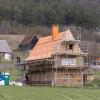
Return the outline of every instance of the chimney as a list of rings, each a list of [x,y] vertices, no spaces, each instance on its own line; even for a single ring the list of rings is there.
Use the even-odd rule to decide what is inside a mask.
[[[59,26],[54,24],[52,26],[52,31],[51,29],[52,33],[52,39],[55,40],[55,39],[59,33]]]

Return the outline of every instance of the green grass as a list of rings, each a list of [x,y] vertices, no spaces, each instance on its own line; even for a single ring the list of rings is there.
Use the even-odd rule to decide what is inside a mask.
[[[93,87],[88,86],[84,88],[80,87],[82,88],[75,88],[59,87],[46,87],[38,86],[40,87],[32,86],[28,86],[24,87],[26,86],[21,87],[9,86],[1,86],[0,89],[0,100],[100,100],[100,87],[96,87],[96,88],[92,86]],[[17,69],[13,68],[6,68],[4,69],[0,69],[3,71],[10,72],[11,76],[11,80],[16,80],[18,78],[19,72]]]
[[[71,88],[59,87],[61,88],[54,87],[56,88],[52,87],[8,87],[4,86],[6,87],[0,87],[0,100],[100,100],[100,89],[90,89],[88,88],[89,89],[83,88]]]

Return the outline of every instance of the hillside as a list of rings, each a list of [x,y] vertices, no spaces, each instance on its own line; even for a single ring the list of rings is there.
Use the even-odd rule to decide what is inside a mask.
[[[90,29],[94,28],[94,29],[98,27],[99,29],[100,23],[100,1],[98,0],[0,0],[0,30],[4,29],[3,30],[4,32],[5,28],[7,29],[8,31],[10,27],[16,27],[16,25],[19,25],[21,28],[20,24],[21,26],[26,28],[27,27],[32,28],[32,30],[34,30],[36,26],[43,26],[50,27],[53,23],[64,25],[72,25],[84,27]],[[15,29],[13,29],[11,33],[16,33]],[[2,33],[1,30],[0,33]]]

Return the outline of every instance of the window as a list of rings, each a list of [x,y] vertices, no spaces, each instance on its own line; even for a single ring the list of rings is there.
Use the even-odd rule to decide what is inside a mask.
[[[71,43],[69,46],[69,50],[73,50],[73,45]]]
[[[70,65],[76,65],[76,59],[70,59]]]
[[[76,65],[77,62],[75,58],[62,58],[62,65]]]
[[[70,74],[70,78],[73,78],[73,74]]]
[[[65,74],[65,78],[64,76],[65,80],[68,79],[68,74]]]
[[[73,74],[65,74],[64,78],[65,80],[70,79],[74,78],[73,77]]]

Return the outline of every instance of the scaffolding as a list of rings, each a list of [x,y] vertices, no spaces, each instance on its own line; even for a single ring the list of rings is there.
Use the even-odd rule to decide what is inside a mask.
[[[68,52],[69,51],[64,48],[67,48],[68,50],[68,44],[74,45],[75,44],[79,45],[80,40],[81,41],[80,37],[81,39],[81,33],[78,33],[78,40],[72,41],[61,41],[55,45],[54,52],[54,67],[52,69],[56,68],[55,69],[55,77],[54,77],[56,87],[57,86],[69,86],[73,87],[78,86],[82,86],[88,82],[88,80],[87,80],[89,76],[90,74],[91,76],[91,73],[89,69],[89,56],[86,52],[85,54],[78,50],[74,51],[75,50],[72,50]],[[70,56],[74,56],[77,61],[76,62],[77,64],[73,66],[74,65],[70,65],[70,61],[66,63],[63,67],[61,64],[60,66],[61,62],[60,63],[61,59],[60,60],[59,62],[58,58],[59,60],[59,56],[64,56],[62,57],[68,60]],[[83,61],[80,60],[79,57],[82,57],[83,59],[82,59]],[[83,64],[80,64],[79,63],[82,61],[83,63]],[[62,69],[62,72],[59,71]],[[61,48],[61,44],[63,45]],[[85,56],[85,62],[84,59]],[[64,37],[66,37],[65,35]],[[86,47],[85,49],[87,49]]]
[[[29,84],[36,85],[46,85],[63,86],[69,86],[73,87],[78,86],[82,86],[88,82],[89,81],[89,77],[92,75],[89,67],[90,58],[88,54],[86,53],[82,53],[81,50],[78,49],[74,50],[72,46],[76,45],[77,46],[78,46],[81,40],[81,31],[79,31],[78,34],[78,40],[72,41],[64,41],[66,40],[56,41],[54,43],[54,48],[52,52],[52,57],[50,58],[43,59],[31,61],[25,63],[25,66],[26,76],[24,76],[29,78],[27,80]],[[66,61],[64,63],[62,60],[62,59]],[[67,50],[70,48],[72,50]],[[47,49],[48,52],[48,47],[46,47]],[[68,47],[69,45],[70,43],[70,47]],[[88,49],[86,48],[85,48],[83,49]],[[64,31],[66,31],[65,29]],[[66,37],[65,35],[64,37]],[[42,48],[41,49],[42,51]]]

